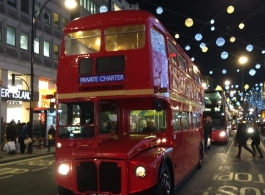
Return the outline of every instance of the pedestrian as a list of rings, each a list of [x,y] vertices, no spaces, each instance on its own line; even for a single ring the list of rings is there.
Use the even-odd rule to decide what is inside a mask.
[[[16,125],[15,121],[13,120],[11,120],[11,121],[7,128],[6,133],[6,137],[7,141],[16,141],[17,134]]]
[[[257,123],[251,122],[251,126],[249,126],[253,128],[253,132],[251,136],[252,141],[251,144],[252,149],[254,152],[256,156],[256,152],[255,148],[256,148],[260,155],[258,158],[263,158],[263,155],[259,147],[260,143],[259,129],[258,128],[256,124]]]
[[[243,119],[240,119],[239,123],[235,137],[235,139],[238,143],[238,152],[236,157],[239,158],[240,158],[241,154],[242,147],[244,147],[247,151],[251,153],[253,157],[255,157],[255,153],[247,146],[247,141],[249,137],[248,136],[247,128],[248,128],[246,124],[247,123],[243,123]]]
[[[55,130],[53,125],[51,125],[48,131],[48,151],[46,152],[50,152],[50,146],[53,145],[54,145],[55,135]]]
[[[204,151],[205,155],[208,155],[208,150],[207,152],[208,146],[208,138],[210,138],[212,134],[212,124],[211,119],[208,115],[205,119],[203,127],[204,133]]]
[[[20,150],[21,154],[24,154],[26,146],[24,142],[24,141],[28,136],[29,132],[27,124],[23,122],[20,129],[19,136]]]

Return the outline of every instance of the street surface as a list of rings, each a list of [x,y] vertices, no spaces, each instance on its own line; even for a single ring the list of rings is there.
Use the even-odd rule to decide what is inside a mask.
[[[232,136],[227,144],[213,144],[204,160],[202,169],[196,169],[175,191],[175,195],[246,195],[265,195],[265,159],[253,158],[244,148],[242,151],[241,159],[236,159],[237,148],[233,146]],[[45,156],[10,162],[11,163],[0,164],[0,194],[9,195],[17,195],[21,194],[26,195],[58,195],[57,188],[54,177],[54,155],[49,155]],[[264,154],[265,149],[262,142],[261,147]]]

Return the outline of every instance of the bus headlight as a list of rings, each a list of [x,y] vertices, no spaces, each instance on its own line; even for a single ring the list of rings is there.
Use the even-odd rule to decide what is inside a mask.
[[[57,142],[56,146],[58,147],[56,148],[61,148],[62,146],[63,145],[59,142]]]
[[[223,131],[221,132],[220,133],[220,137],[223,137],[227,134]]]
[[[58,171],[61,175],[67,175],[70,169],[69,165],[65,164],[61,164],[60,166],[59,164]]]
[[[253,133],[254,131],[252,127],[249,127],[247,131],[249,133]]]
[[[138,177],[142,177],[142,178],[146,176],[146,168],[142,166],[137,166],[139,167],[136,167],[135,171],[135,175]]]

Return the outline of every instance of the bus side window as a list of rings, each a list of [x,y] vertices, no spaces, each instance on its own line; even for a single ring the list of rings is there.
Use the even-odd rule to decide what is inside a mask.
[[[188,119],[187,117],[187,113],[185,112],[183,112],[181,116],[181,122],[183,130],[187,130],[188,128],[188,123],[187,119]]]
[[[173,111],[173,120],[174,118],[173,125],[173,130],[176,131],[180,131],[181,129],[180,120],[180,116],[178,111]]]

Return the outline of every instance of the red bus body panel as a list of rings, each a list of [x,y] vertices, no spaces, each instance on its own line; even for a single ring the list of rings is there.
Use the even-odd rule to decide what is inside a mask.
[[[121,170],[121,192],[111,195],[126,195],[141,192],[149,189],[156,185],[163,163],[167,163],[172,174],[173,186],[177,185],[186,175],[194,169],[203,157],[203,137],[202,122],[195,124],[189,124],[188,129],[173,130],[173,110],[190,113],[197,113],[202,120],[202,112],[204,108],[203,99],[203,88],[187,73],[169,63],[168,56],[162,55],[158,52],[150,49],[151,41],[149,30],[153,27],[164,35],[166,42],[172,42],[177,50],[185,59],[192,70],[192,62],[184,52],[176,43],[159,21],[152,15],[145,11],[128,10],[91,15],[76,19],[68,24],[64,30],[64,35],[71,32],[93,29],[99,29],[104,32],[106,28],[123,25],[144,24],[146,28],[145,46],[139,49],[115,51],[106,51],[102,43],[99,52],[89,54],[65,55],[65,41],[62,42],[57,75],[57,104],[71,102],[92,102],[96,103],[101,100],[115,100],[119,106],[119,117],[118,132],[112,135],[100,135],[96,132],[95,136],[90,139],[62,139],[56,133],[56,142],[60,144],[56,149],[56,182],[59,186],[69,189],[75,194],[102,194],[110,192],[79,192],[78,184],[83,176],[85,181],[89,179],[87,174],[82,175],[82,171],[87,172],[86,167],[92,164],[96,171],[103,165],[113,166],[114,163]],[[125,69],[124,73],[125,79],[122,81],[79,84],[79,60],[91,58],[95,62],[97,58],[102,56],[125,56]],[[128,134],[128,122],[130,118],[126,114],[128,110],[137,110],[144,106],[152,108],[153,102],[157,97],[165,101],[168,121],[167,126],[167,131],[153,134],[146,134],[142,133]],[[144,166],[148,172],[145,178],[135,176],[135,168],[138,164]],[[61,175],[57,172],[59,166],[63,163],[69,165],[70,169],[68,175]],[[96,130],[99,126],[96,119],[93,125]],[[57,109],[57,125],[59,126],[59,113]],[[101,41],[104,42],[104,33],[101,34]],[[99,112],[99,108],[95,107],[95,113]],[[166,89],[166,92],[159,92],[160,89]],[[97,183],[101,179],[99,175]],[[77,174],[81,176],[77,180]],[[93,74],[97,75],[94,69]],[[164,138],[165,142],[161,142]]]

